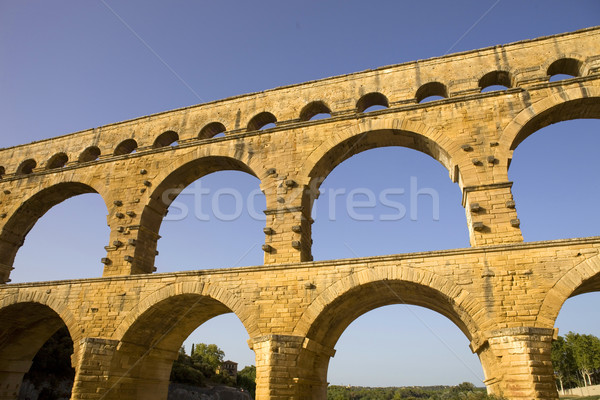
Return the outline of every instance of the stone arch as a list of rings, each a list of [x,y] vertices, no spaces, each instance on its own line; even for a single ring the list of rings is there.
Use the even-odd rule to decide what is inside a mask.
[[[68,156],[64,153],[61,152],[54,155],[48,160],[46,167],[46,169],[50,170],[51,169],[55,169],[64,167],[68,161]]]
[[[138,146],[138,143],[133,139],[126,139],[120,143],[116,146],[113,154],[116,156],[121,155],[129,154],[136,150]]]
[[[514,78],[512,76],[510,72],[502,70],[496,70],[487,73],[479,79],[478,85],[481,91],[490,86],[497,86],[495,85],[505,86],[507,89],[513,87]]]
[[[389,108],[389,101],[386,96],[379,92],[372,92],[362,96],[356,103],[356,108],[357,112],[362,113],[370,107],[375,106],[380,106],[384,107]]]
[[[257,131],[261,129],[265,126],[271,123],[276,123],[277,119],[272,113],[265,111],[254,116],[248,123],[247,127],[247,131]]]
[[[166,398],[172,361],[176,358],[183,341],[200,325],[212,318],[225,313],[234,312],[240,319],[249,333],[258,330],[256,323],[252,321],[254,316],[246,311],[244,301],[221,286],[195,281],[175,284],[164,287],[149,295],[139,303],[120,324],[115,333],[115,338],[120,341],[117,351],[112,361],[111,371],[113,375],[126,378],[123,382],[112,385],[107,398],[122,398],[121,393],[135,393],[134,398],[149,398],[149,394],[153,394],[152,398]],[[250,328],[247,324],[251,324],[254,328]]]
[[[315,116],[319,114],[331,114],[331,110],[324,102],[319,100],[320,101],[313,101],[305,105],[302,109],[299,117],[301,121],[308,121]]]
[[[426,83],[419,87],[415,95],[416,102],[421,103],[425,99],[432,96],[439,96],[444,98],[448,98],[448,91],[446,86],[442,83],[433,81],[435,82],[430,82]]]
[[[577,77],[582,76],[583,69],[584,65],[579,56],[563,56],[549,63],[546,67],[546,73],[549,77],[559,74],[572,75],[570,76]]]
[[[25,175],[30,174],[34,171],[32,170],[37,167],[37,162],[33,159],[27,159],[22,162],[18,167],[16,171],[16,175]]]
[[[546,294],[540,308],[538,320],[543,327],[552,328],[564,303],[569,298],[581,294],[600,291],[600,254],[581,262],[568,270],[562,276]]]
[[[226,131],[226,127],[220,122],[211,122],[203,127],[200,131],[198,135],[199,140],[200,139],[204,139],[211,138],[217,135],[218,134],[223,133]]]
[[[134,324],[146,313],[158,304],[178,296],[198,296],[209,298],[222,305],[226,309],[235,314],[240,320],[251,337],[259,335],[259,328],[256,322],[255,316],[248,312],[248,306],[244,303],[243,299],[221,286],[195,280],[191,281],[172,284],[163,287],[151,293],[139,301],[136,305],[119,324],[114,333],[114,339],[120,340],[124,338]]]
[[[198,148],[177,158],[169,165],[161,168],[161,173],[153,180],[158,182],[142,212],[140,219],[140,230],[134,254],[134,261],[138,270],[149,272],[153,269],[159,230],[169,206],[181,191],[198,179],[217,171],[233,170],[245,172],[258,178],[259,176],[250,165],[239,159],[245,155],[239,153],[239,148],[228,148],[220,147],[225,151],[211,154],[209,150]],[[258,166],[257,170],[262,172],[262,167]]]
[[[320,383],[312,386],[313,397],[323,398],[326,391],[327,373],[330,357],[335,354],[334,347],[341,335],[354,320],[366,313],[380,307],[393,304],[410,304],[424,307],[440,313],[451,320],[466,336],[472,343],[471,348],[477,348],[480,340],[477,334],[481,328],[476,321],[475,316],[484,314],[481,304],[468,292],[444,277],[426,270],[413,268],[409,266],[391,266],[376,268],[365,267],[332,284],[313,300],[296,325],[293,334],[305,338],[303,347],[309,351],[302,351],[298,360],[304,374],[303,378],[311,382]]]
[[[78,162],[82,163],[84,162],[88,162],[97,160],[101,153],[100,149],[96,146],[90,146],[85,149],[80,155],[78,159]]]
[[[175,131],[169,130],[168,130],[159,135],[155,140],[152,147],[155,148],[159,148],[168,146],[172,145],[179,140],[179,136]]]
[[[66,325],[73,342],[77,344],[81,331],[80,326],[66,307],[66,302],[48,294],[40,295],[39,291],[22,291],[17,294],[4,299],[0,303],[0,320],[2,320],[2,332],[0,336],[0,363],[4,366],[0,372],[0,386],[4,389],[11,389],[18,394],[24,373],[28,372],[33,358],[46,341],[60,328]],[[76,360],[79,349],[75,345],[72,360]]]
[[[377,119],[365,121],[336,133],[326,142],[317,147],[306,159],[299,173],[299,179],[306,179],[303,183],[310,186],[311,190],[318,189],[321,183],[337,165],[354,155],[370,149],[391,146],[407,147],[425,153],[440,162],[449,172],[451,179],[455,182],[462,182],[464,177],[459,177],[460,171],[458,167],[465,160],[465,155],[460,153],[460,147],[450,138],[434,128],[428,127],[421,123],[416,123],[404,120],[388,119],[381,120]]]
[[[367,312],[379,307],[392,304],[409,304],[422,306],[437,312],[450,319],[465,335],[470,340],[476,339],[478,331],[482,328],[474,317],[484,310],[480,303],[476,301],[470,293],[446,278],[429,271],[406,266],[392,266],[381,268],[365,268],[351,274],[329,286],[315,299],[303,314],[294,329],[295,334],[304,335],[327,347],[333,348],[339,337],[351,322]],[[343,308],[345,312],[335,312]]]
[[[0,263],[3,268],[0,269],[0,282],[4,282],[8,281],[9,273],[11,269],[17,252],[24,242],[26,236],[40,218],[54,206],[72,197],[83,194],[90,193],[100,193],[96,188],[87,183],[72,181],[67,182],[60,182],[43,188],[29,197],[21,203],[19,207],[9,216],[0,233],[0,253],[2,256]]]
[[[501,150],[508,154],[509,162],[512,157],[512,153],[522,141],[535,132],[542,128],[557,122],[583,118],[600,118],[600,87],[596,86],[579,87],[563,89],[559,92],[538,101],[520,112],[506,127],[501,134],[500,141]]]

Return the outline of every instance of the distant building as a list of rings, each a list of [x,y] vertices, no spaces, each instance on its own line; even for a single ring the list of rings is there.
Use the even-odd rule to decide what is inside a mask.
[[[238,367],[238,363],[228,360],[222,362],[220,367],[218,368],[217,373],[229,376],[235,379],[237,378]]]

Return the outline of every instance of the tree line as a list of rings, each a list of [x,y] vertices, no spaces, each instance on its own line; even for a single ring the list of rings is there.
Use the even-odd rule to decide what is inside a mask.
[[[464,382],[456,386],[403,387],[393,387],[381,388],[359,387],[329,386],[327,396],[328,400],[358,400],[362,399],[377,400],[484,400],[501,399],[497,397],[488,395],[485,388],[477,388],[472,383]]]
[[[557,384],[561,391],[565,389],[591,385],[600,383],[600,339],[593,335],[573,333],[569,332],[564,337],[560,336],[553,342],[551,355]]]

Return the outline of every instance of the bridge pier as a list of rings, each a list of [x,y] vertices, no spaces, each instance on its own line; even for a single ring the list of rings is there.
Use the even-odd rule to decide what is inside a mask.
[[[0,400],[17,400],[22,382],[23,377],[28,371],[31,365],[31,360],[0,360]]]
[[[256,395],[256,400],[303,399],[327,399],[327,366],[330,358],[335,351],[326,349],[317,343],[302,336],[276,335],[268,335],[249,340],[251,348],[255,351],[256,357],[257,378]]]
[[[524,242],[511,191],[512,182],[505,182],[498,184],[487,184],[467,187],[463,188],[463,206],[465,207],[470,237],[471,246],[481,246]]]
[[[552,399],[558,399],[558,396],[551,359],[551,349],[554,330],[545,328],[520,327],[522,328],[507,328],[491,332],[485,342],[475,349],[482,363],[486,379],[485,383],[488,389],[488,393],[503,396],[511,400]]]
[[[119,341],[100,338],[85,338],[79,343],[80,347],[71,399],[73,400],[110,398],[107,394],[111,389],[111,366]]]

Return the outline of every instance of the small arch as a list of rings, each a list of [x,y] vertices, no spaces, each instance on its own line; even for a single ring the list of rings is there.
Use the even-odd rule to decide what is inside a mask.
[[[554,81],[576,77],[581,76],[581,72],[583,64],[582,62],[576,59],[572,58],[566,58],[566,57],[555,61],[548,67],[547,72],[550,81]]]
[[[51,169],[55,169],[64,167],[68,161],[68,156],[64,153],[60,152],[62,153],[58,153],[51,157],[47,163],[46,169],[50,170]]]
[[[37,165],[36,161],[33,159],[27,159],[21,163],[17,169],[16,174],[19,175],[32,174],[33,170]]]
[[[389,108],[389,102],[386,96],[378,92],[372,92],[362,96],[357,102],[356,105],[357,112],[361,113],[374,106],[380,106],[385,108]]]
[[[442,98],[448,98],[448,94],[447,89],[445,85],[439,82],[430,82],[423,85],[417,90],[416,95],[416,99],[417,103],[422,103],[422,102],[438,100]]]
[[[175,145],[176,143],[179,139],[179,137],[177,133],[173,131],[165,131],[156,138],[154,142],[152,147],[154,148],[158,148]]]
[[[0,179],[2,179],[4,177],[5,173],[5,168],[4,166],[0,166]]]
[[[309,103],[303,107],[300,113],[300,121],[308,121],[320,114],[331,114],[330,108],[322,101],[314,101]]]
[[[123,141],[118,145],[117,146],[114,151],[114,155],[120,155],[129,154],[133,152],[137,149],[138,145],[136,141],[133,139],[127,139]]]
[[[205,139],[214,137],[226,131],[226,128],[222,123],[218,122],[211,122],[203,127],[200,131],[198,137],[198,139]]]
[[[270,124],[275,124],[277,121],[276,117],[270,113],[265,111],[258,114],[253,117],[249,122],[247,127],[247,131],[255,131],[263,129]]]
[[[94,161],[98,159],[101,153],[100,149],[96,146],[91,146],[87,148],[79,155],[78,161],[79,163]]]
[[[508,88],[512,87],[512,79],[510,73],[506,71],[498,70],[496,71],[492,71],[486,74],[480,79],[478,84],[481,92],[499,90],[504,90]]]

